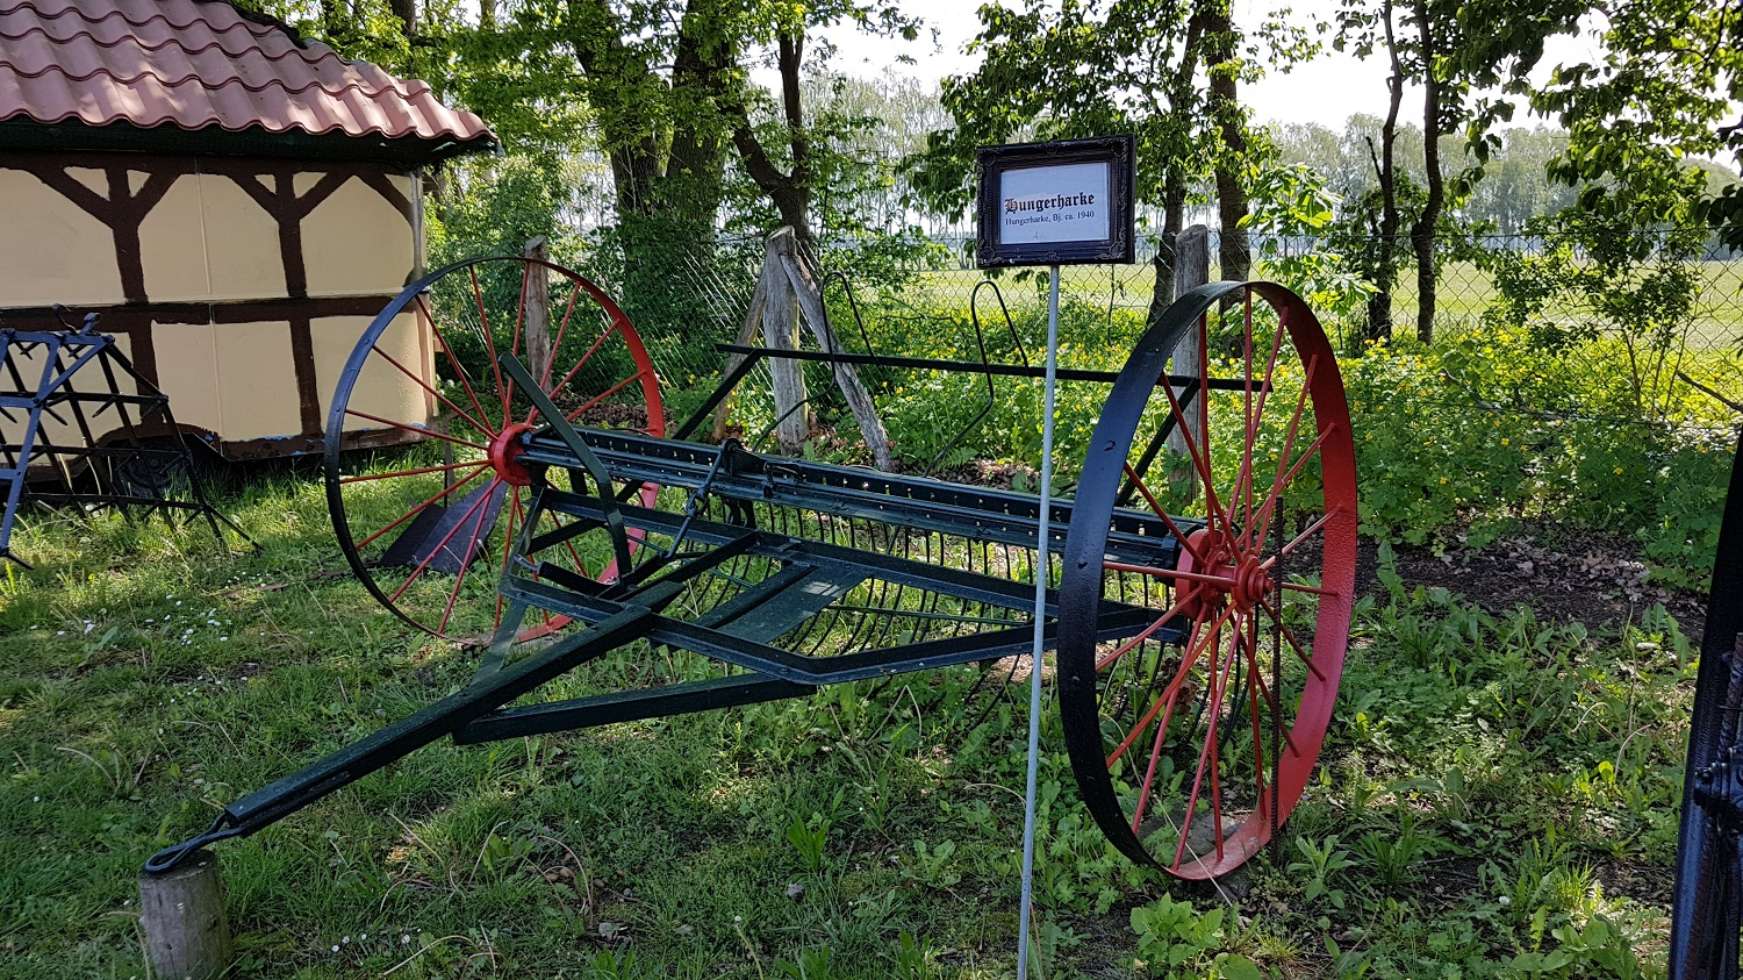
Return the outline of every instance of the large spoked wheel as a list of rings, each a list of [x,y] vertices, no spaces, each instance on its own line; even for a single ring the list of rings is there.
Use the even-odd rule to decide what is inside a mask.
[[[469,260],[437,271],[408,286],[369,324],[345,366],[329,408],[325,464],[327,502],[341,551],[370,594],[404,621],[438,637],[479,636],[496,628],[505,608],[496,590],[540,475],[520,459],[524,442],[541,424],[530,400],[499,367],[498,355],[510,352],[522,362],[571,423],[586,427],[627,429],[660,437],[666,427],[654,366],[628,317],[601,288],[578,274],[548,262],[518,256]],[[598,527],[540,554],[540,559],[604,584],[618,575],[608,530]],[[521,629],[523,640],[566,626],[564,617],[547,615]],[[534,533],[553,531],[566,521],[546,511]],[[639,503],[651,507],[658,488],[643,486]],[[387,445],[391,448],[344,451],[344,445]]]
[[[1269,842],[1300,799],[1317,759],[1332,711],[1348,640],[1357,558],[1355,461],[1345,397],[1333,350],[1303,300],[1277,284],[1222,282],[1183,295],[1141,340],[1107,398],[1079,479],[1065,553],[1059,600],[1058,686],[1068,748],[1081,794],[1105,835],[1129,858],[1189,879],[1215,878],[1239,866]],[[1153,512],[1177,544],[1172,568],[1110,560],[1107,541],[1116,506]],[[1118,640],[1097,642],[1095,626],[1105,601],[1150,607],[1156,616],[1142,631]],[[1162,381],[1172,353],[1196,334],[1199,365],[1174,364],[1175,385]],[[1166,426],[1176,448],[1174,479],[1154,447]],[[1178,382],[1181,375],[1220,377],[1201,400]],[[1173,504],[1205,513],[1201,520],[1169,516]]]

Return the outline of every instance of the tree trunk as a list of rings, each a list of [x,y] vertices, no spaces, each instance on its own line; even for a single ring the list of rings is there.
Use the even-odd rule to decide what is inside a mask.
[[[1377,291],[1369,298],[1367,335],[1369,339],[1386,340],[1392,336],[1392,312],[1393,290],[1396,283],[1396,240],[1400,223],[1396,194],[1395,163],[1395,147],[1397,124],[1403,92],[1403,70],[1394,32],[1391,0],[1385,0],[1382,9],[1386,45],[1392,71],[1388,79],[1388,111],[1381,128],[1381,146],[1375,166],[1381,197],[1381,215],[1374,284]]]
[[[1219,211],[1219,277],[1225,280],[1245,280],[1249,278],[1251,264],[1249,237],[1243,222],[1248,214],[1248,200],[1242,180],[1248,146],[1237,91],[1236,40],[1228,4],[1222,0],[1209,4],[1205,24],[1205,38],[1209,76],[1209,109],[1218,126],[1223,150],[1217,154],[1214,175]]]
[[[743,99],[734,94],[722,98],[723,108],[733,116],[732,139],[751,178],[776,207],[783,225],[792,228],[800,247],[813,255],[815,240],[809,221],[812,177],[808,136],[804,122],[800,78],[804,39],[801,32],[779,36],[777,57],[781,80],[783,116],[792,163],[791,171],[784,173],[775,165],[754,134]]]
[[[711,107],[713,94],[736,56],[730,44],[712,36],[712,3],[692,0],[683,16],[669,83],[620,39],[627,28],[605,2],[573,6],[580,17],[574,29],[577,58],[587,79],[587,94],[596,114],[613,173],[617,235],[625,263],[619,297],[631,319],[645,326],[693,328],[718,314],[688,273],[693,262],[710,263],[724,170],[724,127]],[[652,105],[634,93],[651,93],[655,101]]]
[[[1170,173],[1164,191],[1164,227],[1157,244],[1157,251],[1152,260],[1154,278],[1150,305],[1147,314],[1146,327],[1152,327],[1159,322],[1163,313],[1176,297],[1175,274],[1185,201],[1185,181],[1183,175]]]
[[[402,24],[403,33],[409,38],[416,34],[416,0],[390,0],[392,12],[398,17]]]
[[[1440,166],[1438,141],[1441,134],[1441,85],[1433,67],[1437,52],[1428,10],[1428,0],[1414,0],[1414,8],[1420,36],[1424,66],[1424,158],[1427,193],[1424,208],[1410,230],[1417,266],[1418,296],[1417,332],[1420,342],[1432,344],[1436,301],[1435,237],[1438,219],[1444,204],[1444,184]]]

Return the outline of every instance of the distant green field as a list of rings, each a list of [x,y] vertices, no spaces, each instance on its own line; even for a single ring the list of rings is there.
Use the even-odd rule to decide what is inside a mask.
[[[1687,336],[1691,347],[1736,346],[1743,338],[1743,261],[1714,261],[1699,263],[1701,287]],[[1142,312],[1148,308],[1154,283],[1154,267],[1143,262],[1127,266],[1069,266],[1062,274],[1062,299],[1090,306]],[[1436,331],[1446,332],[1477,327],[1484,312],[1495,302],[1497,291],[1491,276],[1467,260],[1446,263],[1437,282]],[[987,277],[983,271],[972,269],[918,272],[901,286],[899,299],[913,306],[967,306],[977,283]],[[1045,305],[1045,273],[1006,271],[993,276],[1010,308]],[[1394,321],[1403,327],[1413,324],[1417,314],[1418,292],[1414,275],[1407,275],[1393,292]],[[984,322],[997,313],[997,301],[990,290],[982,290],[978,303]],[[1257,277],[1274,276],[1292,286],[1286,275],[1278,275],[1261,264],[1254,270]],[[1585,311],[1569,310],[1561,315],[1570,320],[1590,315]]]

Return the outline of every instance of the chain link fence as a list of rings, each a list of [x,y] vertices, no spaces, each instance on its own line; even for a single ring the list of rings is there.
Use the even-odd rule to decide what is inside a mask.
[[[1441,242],[1433,319],[1434,344],[1425,350],[1468,395],[1461,409],[1711,428],[1731,425],[1743,396],[1743,259],[1696,235],[1694,247],[1670,250],[1662,233],[1630,250],[1629,262],[1584,254],[1568,243],[1527,236],[1475,236]],[[1045,270],[977,271],[966,238],[892,238],[827,242],[810,257],[821,273],[830,317],[848,349],[873,353],[977,359],[1025,358],[1040,348],[1047,286]],[[628,256],[606,239],[586,251],[580,266],[619,295],[651,350],[667,389],[680,407],[697,403],[718,379],[727,358],[715,345],[733,342],[742,331],[763,258],[760,239],[722,236],[709,243],[661,244]],[[1362,350],[1373,288],[1359,271],[1374,242],[1350,237],[1252,238],[1250,277],[1276,279],[1307,296],[1339,349],[1354,355]],[[1119,347],[1136,339],[1157,300],[1153,239],[1131,265],[1075,266],[1062,271],[1064,365],[1117,368]],[[1414,350],[1420,298],[1408,241],[1401,241],[1390,305],[1394,341]],[[814,367],[813,397],[827,398],[828,372]],[[1219,278],[1217,237],[1211,232],[1212,278]],[[884,385],[900,383],[875,367],[869,371]],[[766,369],[744,388],[767,388]],[[1512,360],[1498,373],[1488,361],[1503,355]]]
[[[1645,559],[1692,578],[1704,575],[1743,402],[1743,258],[1710,248],[1703,235],[1664,233],[1599,255],[1570,243],[1518,236],[1445,240],[1437,271],[1432,344],[1415,336],[1420,300],[1409,250],[1404,248],[1390,300],[1391,343],[1370,342],[1372,285],[1361,269],[1372,239],[1252,237],[1250,277],[1277,280],[1305,296],[1337,348],[1358,437],[1364,528],[1417,543],[1533,521],[1633,539]],[[977,270],[965,239],[886,237],[826,242],[810,254],[834,334],[848,352],[993,363],[1039,363],[1046,331],[1047,273],[1044,269]],[[721,235],[708,242],[645,242],[635,249],[601,235],[563,258],[622,298],[660,373],[671,432],[705,403],[729,362],[718,346],[746,338],[747,319],[764,261],[763,239]],[[1040,451],[1042,391],[1034,379],[865,365],[857,370],[892,441],[897,467],[908,472],[1029,489],[1028,474]],[[1061,367],[1117,372],[1168,291],[1158,295],[1154,242],[1130,265],[1070,266],[1061,272]],[[871,462],[827,364],[803,363],[812,433],[802,452]],[[1059,386],[1055,464],[1066,490],[1107,395],[1105,385],[1080,380]],[[776,450],[773,382],[766,360],[739,383],[726,428],[753,449]],[[802,330],[801,347],[816,349],[816,337]],[[1219,241],[1209,242],[1214,279]]]

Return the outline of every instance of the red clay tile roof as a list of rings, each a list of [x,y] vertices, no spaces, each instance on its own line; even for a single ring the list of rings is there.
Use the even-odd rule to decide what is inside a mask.
[[[264,17],[243,14],[224,0],[0,0],[0,120],[31,120],[45,125],[73,121],[96,128],[119,123],[144,130],[170,126],[192,131],[214,126],[229,132],[362,138],[490,148],[496,142],[483,121],[472,113],[443,106],[425,82],[396,79],[370,63],[346,61],[324,44],[300,41],[291,30]]]

